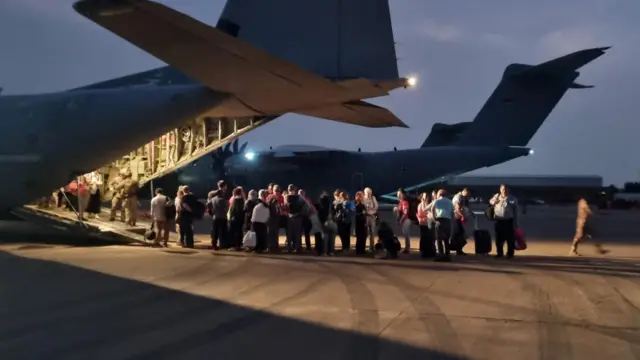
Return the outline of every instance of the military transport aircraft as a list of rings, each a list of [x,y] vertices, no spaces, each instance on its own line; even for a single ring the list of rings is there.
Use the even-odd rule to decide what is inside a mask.
[[[568,89],[589,88],[574,82],[579,75],[578,69],[602,55],[607,48],[598,48],[579,51],[538,65],[511,64],[507,67],[498,86],[472,122],[449,125],[436,123],[421,148],[378,152],[349,151],[308,146],[283,146],[267,151],[250,151],[245,144],[239,147],[237,142],[219,149],[209,158],[203,158],[197,164],[180,169],[171,182],[186,183],[198,191],[205,192],[213,187],[217,179],[228,177],[235,183],[250,188],[261,188],[271,181],[285,186],[292,182],[315,196],[319,191],[338,188],[352,191],[368,186],[374,188],[378,194],[393,194],[398,187],[415,188],[443,178],[502,163],[518,157],[530,155],[534,152],[526,146]]]
[[[173,66],[143,72],[63,92],[33,95],[0,95],[0,117],[4,122],[3,141],[0,145],[0,158],[5,163],[0,173],[6,181],[0,194],[0,209],[9,210],[47,194],[79,175],[96,169],[196,117],[273,117],[292,112],[358,125],[374,127],[406,126],[388,110],[360,101],[365,98],[387,95],[390,90],[410,85],[411,81],[398,75],[388,4],[386,0],[358,0],[337,11],[339,4],[322,0],[304,0],[304,6],[285,0],[228,0],[216,28],[208,26],[158,3],[144,0],[83,0],[75,3],[74,8],[82,15]],[[158,78],[176,78],[182,72],[180,81],[161,83],[153,80]],[[345,23],[337,37],[334,27],[340,23]]]

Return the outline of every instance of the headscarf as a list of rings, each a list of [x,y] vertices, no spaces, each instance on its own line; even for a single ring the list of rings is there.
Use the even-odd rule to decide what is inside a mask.
[[[248,194],[248,200],[254,200],[258,198],[258,192],[255,190],[250,190]]]

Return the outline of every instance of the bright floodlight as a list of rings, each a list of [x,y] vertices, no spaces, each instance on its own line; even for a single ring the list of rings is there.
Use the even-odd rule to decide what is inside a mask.
[[[407,85],[411,87],[415,87],[417,84],[417,77],[413,76],[407,78]]]
[[[529,155],[534,155],[535,151],[532,149],[529,150]]]
[[[245,158],[248,160],[252,160],[254,159],[256,154],[254,152],[248,151],[250,152],[245,153]]]

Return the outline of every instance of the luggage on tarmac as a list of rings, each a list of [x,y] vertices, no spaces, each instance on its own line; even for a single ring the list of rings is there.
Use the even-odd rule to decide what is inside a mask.
[[[491,235],[489,231],[485,229],[479,229],[478,227],[477,218],[474,222],[474,226],[475,228],[474,233],[475,253],[478,254],[485,255],[490,253],[492,249],[492,242]]]
[[[422,258],[431,258],[436,256],[435,246],[434,245],[435,237],[433,229],[430,229],[426,226],[421,226],[420,231],[421,229],[421,234],[419,246],[419,250]],[[422,231],[426,231],[426,232],[424,237]]]

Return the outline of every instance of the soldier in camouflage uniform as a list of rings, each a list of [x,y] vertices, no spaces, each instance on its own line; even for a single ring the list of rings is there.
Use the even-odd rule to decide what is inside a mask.
[[[585,198],[581,198],[578,202],[578,208],[576,222],[576,230],[571,248],[570,255],[575,256],[579,256],[578,249],[578,245],[585,239],[591,240],[594,235],[593,225],[593,221],[591,218],[593,214],[589,205]],[[595,249],[598,254],[605,254],[609,251],[604,249],[598,241],[594,242]]]
[[[111,205],[110,217],[109,220],[114,221],[116,217],[116,213],[119,207],[121,212],[120,220],[125,223],[125,212],[122,201],[124,196],[124,180],[121,175],[118,175],[112,183],[112,188],[111,188],[113,195]]]
[[[138,207],[138,200],[137,193],[139,189],[139,182],[132,178],[131,173],[127,173],[124,178],[123,185],[123,189],[124,196],[123,207],[125,214],[126,224],[132,226],[136,226]]]

